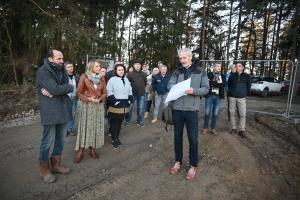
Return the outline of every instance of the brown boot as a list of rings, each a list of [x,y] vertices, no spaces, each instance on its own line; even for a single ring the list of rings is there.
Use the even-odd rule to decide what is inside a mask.
[[[71,168],[66,168],[61,165],[61,155],[57,155],[59,156],[51,156],[50,159],[51,167],[51,171],[54,172],[62,174],[69,174],[71,170],[69,169]]]
[[[245,131],[239,131],[239,136],[240,136],[247,139],[247,137],[245,133]]]
[[[232,129],[231,134],[236,134],[236,129]]]
[[[40,175],[40,176],[43,180],[43,181],[51,183],[55,181],[56,179],[54,175],[52,174],[51,174],[49,166],[49,160],[45,161],[39,161]]]
[[[84,150],[84,148],[80,148],[78,151],[77,157],[74,159],[74,163],[79,163],[84,156],[83,154]]]
[[[96,159],[100,157],[96,154],[95,149],[96,148],[90,147],[90,153],[89,154],[95,159]]]

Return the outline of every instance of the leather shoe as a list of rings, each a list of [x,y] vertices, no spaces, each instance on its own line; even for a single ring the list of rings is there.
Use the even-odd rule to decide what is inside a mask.
[[[247,138],[246,133],[245,135],[245,131],[239,131],[239,136],[244,137],[242,138]]]
[[[207,131],[209,130],[205,129],[204,129],[202,133],[203,135],[207,134]]]
[[[211,130],[211,133],[215,135],[217,135],[217,134],[216,130],[212,129],[214,130]]]
[[[236,134],[236,129],[232,129],[231,134]]]

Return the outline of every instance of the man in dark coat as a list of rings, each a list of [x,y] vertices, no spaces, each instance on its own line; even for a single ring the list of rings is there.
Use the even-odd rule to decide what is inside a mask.
[[[244,67],[242,63],[237,61],[236,66],[236,73],[232,74],[229,78],[228,80],[228,84],[229,94],[228,92],[229,100],[230,120],[232,128],[231,134],[235,134],[236,133],[237,125],[235,115],[236,111],[236,107],[238,107],[238,110],[240,114],[239,127],[239,136],[244,137],[242,138],[247,138],[246,133],[245,135],[246,115],[246,98],[247,94],[250,90],[251,86],[251,78],[249,74],[244,73]]]
[[[130,104],[130,109],[128,117],[126,120],[126,126],[130,126],[131,117],[132,115],[132,111],[135,100],[137,100],[137,125],[141,127],[145,127],[145,126],[142,121],[142,114],[144,98],[145,87],[147,84],[147,76],[141,69],[142,62],[140,60],[136,60],[135,62],[134,60],[134,69],[133,71],[128,73],[127,77],[129,81],[131,84],[133,97],[133,101],[131,105]]]
[[[50,50],[45,61],[43,66],[37,71],[36,80],[37,90],[39,102],[41,122],[43,126],[43,136],[40,147],[40,156],[39,160],[40,174],[41,178],[46,182],[55,182],[55,176],[51,172],[55,172],[65,174],[70,173],[70,169],[61,166],[61,157],[67,132],[68,122],[72,120],[72,107],[71,100],[67,93],[73,92],[73,86],[69,81],[68,76],[64,67],[63,58],[63,54],[57,50]],[[51,171],[50,172],[49,157],[50,148],[54,140],[55,140],[52,154],[50,158],[51,170]]]

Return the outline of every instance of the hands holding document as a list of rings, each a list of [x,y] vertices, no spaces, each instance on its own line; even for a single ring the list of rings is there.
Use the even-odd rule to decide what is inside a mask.
[[[167,97],[164,103],[168,103],[170,101],[175,100],[184,95],[191,94],[193,94],[193,88],[190,87],[191,83],[191,78],[190,78],[186,80],[181,82],[174,85],[173,86],[169,92]]]

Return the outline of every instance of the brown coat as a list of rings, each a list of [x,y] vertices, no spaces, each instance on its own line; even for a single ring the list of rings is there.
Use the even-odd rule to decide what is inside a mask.
[[[91,97],[95,96],[96,97],[100,97],[101,95],[101,101],[99,102],[103,102],[107,97],[107,94],[105,77],[101,77],[101,80],[97,91],[95,90],[93,82],[89,79],[87,75],[85,73],[81,75],[79,83],[76,94],[82,101],[86,103],[88,102],[88,98]]]

